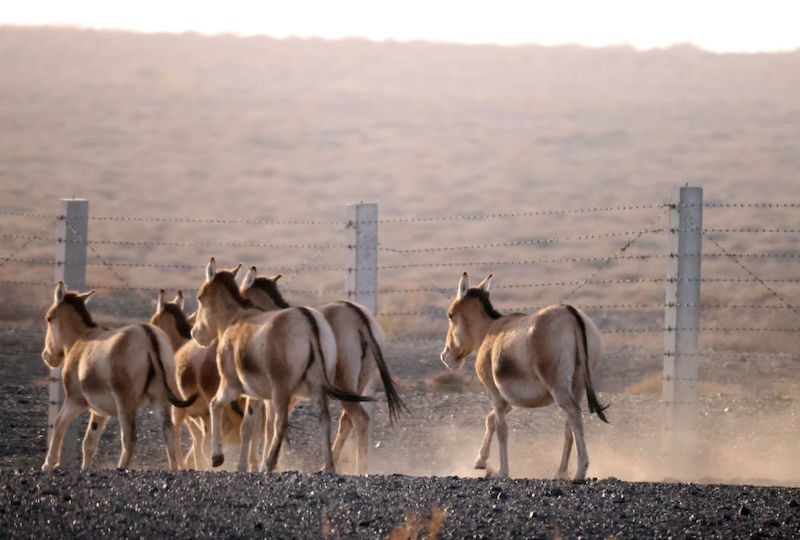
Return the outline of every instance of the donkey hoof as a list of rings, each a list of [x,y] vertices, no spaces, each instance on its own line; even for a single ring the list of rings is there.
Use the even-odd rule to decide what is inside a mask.
[[[508,473],[501,470],[495,470],[491,467],[487,467],[485,478],[490,479],[503,479],[508,477]]]
[[[217,454],[212,457],[212,466],[216,468],[217,467],[221,466],[224,462],[224,455],[222,454]]]
[[[487,469],[487,462],[486,460],[482,458],[478,458],[475,463],[474,465],[474,469],[483,470]]]
[[[572,485],[573,484],[578,485],[582,485],[587,483],[587,480],[584,478],[577,478],[577,477],[571,480]]]

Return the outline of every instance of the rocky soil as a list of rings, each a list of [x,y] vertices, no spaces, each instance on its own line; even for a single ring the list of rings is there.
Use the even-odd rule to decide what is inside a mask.
[[[394,351],[388,358],[405,387],[403,396],[411,412],[393,427],[388,424],[384,403],[377,403],[368,477],[314,473],[321,463],[313,405],[301,402],[292,414],[289,445],[280,461],[281,473],[167,472],[164,448],[154,419],[147,409],[140,411],[133,471],[115,469],[119,451],[118,424],[112,419],[101,441],[97,470],[82,472],[70,469],[47,473],[39,471],[46,449],[47,371],[38,356],[42,338],[37,330],[0,329],[0,484],[0,537],[117,536],[331,537],[381,537],[391,534],[451,537],[604,538],[615,535],[625,538],[666,537],[800,537],[800,470],[796,465],[798,418],[796,401],[786,396],[768,395],[759,398],[722,395],[701,398],[698,450],[690,465],[668,463],[660,453],[660,403],[657,396],[603,391],[600,400],[610,403],[608,425],[584,415],[592,481],[579,485],[553,480],[563,441],[563,416],[553,408],[510,414],[511,480],[485,480],[471,467],[482,436],[483,419],[489,408],[483,395],[468,391],[428,391],[423,379],[438,366],[409,361],[409,355],[431,355],[431,351]],[[235,467],[236,448],[226,449],[226,468]],[[79,430],[85,429],[86,417],[79,418]],[[497,464],[496,447],[489,463]],[[346,473],[351,465],[345,462],[340,469]]]

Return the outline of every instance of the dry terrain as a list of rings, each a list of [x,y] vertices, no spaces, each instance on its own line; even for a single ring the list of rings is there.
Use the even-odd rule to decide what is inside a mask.
[[[800,144],[800,53],[718,56],[686,46],[640,53],[630,48],[509,47],[140,34],[0,26],[0,431],[0,473],[4,487],[2,536],[73,534],[138,536],[171,530],[176,535],[279,535],[381,536],[414,513],[427,520],[436,505],[449,513],[441,529],[445,536],[646,536],[797,537],[800,430],[800,303]],[[361,201],[379,203],[379,317],[388,337],[387,352],[412,414],[391,428],[379,402],[370,471],[379,475],[366,479],[298,475],[170,474],[158,471],[42,475],[34,472],[45,456],[46,371],[40,359],[44,312],[51,299],[58,199],[73,196],[90,200],[87,284],[99,289],[91,308],[99,320],[112,324],[150,317],[158,288],[186,290],[190,307],[209,255],[225,266],[255,263],[263,274],[282,272],[285,295],[291,303],[314,303],[342,297],[347,264],[344,207]],[[528,478],[552,478],[559,457],[563,418],[552,408],[511,414],[511,481],[483,482],[471,468],[489,407],[467,365],[461,376],[443,376],[438,358],[446,327],[444,313],[464,269],[477,280],[494,271],[492,298],[501,313],[567,300],[585,308],[603,332],[606,354],[596,380],[603,401],[611,402],[609,426],[586,415],[591,474],[601,480],[577,487]],[[671,464],[659,453],[663,408],[660,391],[667,213],[660,205],[684,183],[704,187],[702,316],[697,455],[690,467]],[[314,471],[318,464],[312,406],[303,403],[292,416],[292,443],[282,459],[285,470]],[[142,411],[135,467],[160,470],[166,461],[151,415]],[[114,422],[101,444],[101,466],[112,469],[120,447]],[[126,501],[90,514],[85,511],[93,498]],[[178,501],[205,500],[188,511]],[[583,523],[563,516],[595,516]]]

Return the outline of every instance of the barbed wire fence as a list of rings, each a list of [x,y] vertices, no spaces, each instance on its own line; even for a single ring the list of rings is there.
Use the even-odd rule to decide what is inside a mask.
[[[501,298],[497,308],[507,311],[532,311],[554,300],[581,302],[579,291],[590,287],[595,298],[606,297],[610,302],[593,302],[582,306],[592,312],[642,311],[657,313],[666,307],[664,302],[620,302],[618,295],[597,293],[598,289],[621,289],[627,286],[651,287],[656,298],[665,283],[663,261],[671,256],[651,243],[651,249],[634,252],[639,240],[665,234],[665,204],[592,208],[552,209],[519,212],[437,216],[378,218],[382,240],[376,247],[382,263],[361,269],[378,271],[380,285],[374,292],[380,300],[378,314],[383,321],[396,320],[397,326],[414,327],[413,318],[438,317],[442,323],[426,336],[389,332],[390,343],[427,340],[443,342],[446,309],[461,271],[496,272],[493,295]],[[147,318],[159,288],[182,289],[190,299],[201,281],[203,267],[211,254],[233,266],[241,259],[247,264],[256,263],[262,273],[283,273],[284,293],[296,303],[317,303],[345,296],[346,250],[353,248],[343,241],[347,220],[239,219],[115,216],[89,216],[91,237],[78,242],[87,248],[87,286],[97,289],[103,299],[95,309],[101,314],[130,319]],[[4,291],[3,316],[18,315],[22,321],[43,314],[49,302],[53,281],[47,274],[59,264],[51,254],[53,245],[64,241],[53,234],[54,225],[63,216],[38,212],[0,211],[0,223],[4,223],[0,237],[0,290]],[[800,251],[742,252],[724,247],[723,242],[735,235],[782,237],[796,244],[800,229],[767,223],[762,227],[703,228],[702,235],[717,250],[684,256],[726,260],[745,275],[702,276],[701,284],[757,284],[778,303],[704,302],[698,306],[705,310],[752,310],[797,313],[796,287],[800,282],[793,271],[766,278],[747,264],[765,261],[791,263],[800,260]],[[645,214],[647,221],[641,228],[531,238],[499,239],[488,242],[460,242],[461,234],[446,235],[453,243],[419,245],[404,238],[405,227],[455,225],[468,235],[467,226],[505,227],[490,222],[518,221],[527,218],[581,217],[601,215]],[[191,231],[196,226],[260,228],[264,237],[279,238],[282,228],[304,228],[314,240],[304,242],[199,240]],[[124,224],[127,235],[135,225],[169,225],[171,239],[153,240],[101,236],[108,224]],[[705,209],[797,210],[797,203],[706,203]],[[573,279],[514,281],[510,277],[532,274],[524,269],[545,268],[564,276],[558,269],[571,266]],[[722,326],[701,328],[705,332],[800,332],[798,327],[779,328]],[[625,328],[603,327],[605,333],[638,333],[663,332],[656,317],[646,325]],[[621,276],[618,268],[625,263],[655,269],[654,275],[644,275],[637,270]],[[564,255],[548,257],[530,256],[532,250],[551,250],[557,246]],[[540,303],[524,302],[542,290],[558,290]],[[396,297],[409,297],[423,305],[414,309],[397,309],[410,304],[411,300],[396,301]],[[585,252],[588,243],[594,253],[577,256],[575,252]],[[507,257],[526,249],[524,257]],[[593,268],[583,276],[580,268]],[[390,243],[397,236],[403,244]]]
[[[222,266],[256,265],[260,274],[282,274],[281,290],[291,305],[316,304],[337,299],[373,297],[387,340],[387,353],[397,358],[392,369],[405,378],[442,369],[437,357],[447,331],[446,311],[463,270],[477,282],[493,271],[492,300],[501,313],[530,312],[557,302],[572,302],[592,317],[604,335],[603,363],[629,375],[606,387],[615,392],[653,373],[660,392],[662,366],[673,353],[664,347],[665,332],[693,331],[699,333],[699,349],[681,354],[699,361],[699,391],[707,380],[724,389],[727,373],[770,371],[749,389],[756,392],[785,392],[787,375],[800,370],[800,230],[794,227],[800,203],[707,202],[682,206],[671,203],[410,217],[406,216],[361,220],[245,219],[88,215],[88,234],[83,237],[71,222],[66,224],[71,240],[55,233],[65,215],[0,209],[0,318],[3,324],[43,324],[43,314],[51,302],[55,271],[66,262],[53,255],[55,245],[86,250],[86,286],[97,290],[91,309],[97,318],[117,323],[147,320],[152,315],[158,290],[183,291],[190,311],[209,256],[215,256]],[[676,253],[664,248],[667,236],[699,232],[703,249],[681,253],[682,260],[695,259],[703,264],[703,273],[682,281],[703,286],[696,300],[678,305],[664,293],[674,282],[665,269]],[[702,315],[697,328],[667,327],[665,311],[683,308],[698,309]],[[702,210],[704,226],[677,227],[669,223],[669,213]],[[354,246],[347,232],[373,226],[377,232],[373,246]],[[375,273],[374,285],[354,291],[347,275],[359,271]],[[355,254],[358,249],[375,255],[370,267],[359,263]],[[39,353],[42,343],[29,343],[20,352]]]
[[[523,211],[519,212],[379,218],[359,219],[349,209],[343,220],[245,219],[87,215],[85,224],[71,222],[64,210],[52,214],[0,209],[0,326],[33,324],[43,328],[43,315],[52,300],[54,280],[76,271],[85,278],[85,287],[98,289],[90,308],[98,320],[109,325],[146,321],[152,314],[158,289],[184,290],[190,311],[210,255],[226,266],[256,264],[260,274],[282,274],[281,289],[290,304],[315,304],[349,297],[374,308],[387,337],[386,349],[394,375],[418,385],[443,369],[438,359],[447,328],[446,311],[463,270],[477,282],[493,271],[492,301],[501,313],[532,312],[556,302],[569,302],[583,309],[603,332],[603,366],[596,380],[604,391],[646,391],[660,393],[666,409],[661,446],[675,452],[675,435],[693,430],[692,422],[677,421],[698,415],[697,394],[750,392],[760,396],[800,398],[800,273],[800,230],[794,227],[800,203],[686,203],[677,199],[663,204]],[[37,362],[42,342],[14,343],[20,356]],[[59,406],[60,381],[55,373],[50,382],[51,417]],[[696,266],[696,274],[674,274],[668,269],[678,261]],[[683,235],[696,236],[693,249],[677,248],[670,243]],[[699,318],[690,325],[671,318],[677,312],[696,312]],[[695,349],[669,345],[688,335],[696,337]],[[695,287],[699,291],[687,301],[669,291]],[[370,229],[374,238],[363,246],[360,234]],[[353,276],[359,272],[375,276],[365,283]],[[83,263],[68,255],[83,249]],[[444,389],[465,389],[456,382]]]

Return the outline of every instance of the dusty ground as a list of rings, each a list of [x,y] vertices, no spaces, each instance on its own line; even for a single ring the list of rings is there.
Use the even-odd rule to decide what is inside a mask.
[[[661,420],[664,408],[657,393],[632,394],[629,390],[654,390],[649,374],[658,369],[659,357],[648,359],[608,359],[596,378],[602,401],[610,403],[608,426],[586,412],[584,418],[591,461],[590,474],[599,477],[611,476],[630,481],[657,481],[673,479],[800,486],[800,471],[794,458],[800,445],[800,408],[795,386],[774,382],[797,376],[797,358],[787,357],[781,364],[775,359],[768,373],[760,374],[743,359],[724,369],[707,366],[700,374],[708,374],[699,386],[697,455],[688,469],[667,463],[661,453]],[[471,366],[465,366],[462,378],[445,377],[437,382],[435,392],[430,389],[431,379],[441,372],[436,345],[388,347],[388,358],[411,412],[396,425],[389,427],[385,407],[378,402],[369,471],[383,474],[479,476],[471,467],[483,434],[483,419],[490,409],[487,400],[470,374]],[[42,340],[41,332],[32,329],[6,328],[0,333],[0,368],[2,372],[2,430],[6,435],[0,442],[0,465],[7,467],[39,467],[44,460],[46,431],[47,371],[39,356]],[[511,432],[510,453],[512,477],[552,478],[560,456],[564,418],[554,406],[537,410],[517,410],[509,416]],[[311,403],[301,403],[292,414],[290,444],[281,461],[283,468],[311,471],[321,466],[314,412]],[[160,436],[148,409],[140,411],[140,434],[134,461],[139,468],[165,467],[166,459]],[[100,464],[113,467],[119,455],[118,424],[112,420],[101,442]],[[231,466],[238,454],[231,448],[227,462]],[[742,392],[744,380],[751,379],[750,392]],[[87,415],[79,419],[82,434]]]
[[[425,375],[439,372],[432,348],[391,352],[388,359],[405,388],[403,395],[411,410],[395,427],[388,426],[382,402],[378,402],[369,478],[285,472],[273,475],[229,473],[165,473],[165,453],[152,414],[141,410],[133,472],[115,471],[119,450],[118,424],[112,420],[101,442],[97,472],[37,472],[44,458],[47,391],[42,384],[47,371],[37,354],[42,335],[36,330],[4,329],[0,334],[0,476],[3,486],[0,533],[7,538],[58,534],[134,536],[153,534],[183,537],[210,536],[291,536],[366,537],[385,536],[398,526],[424,532],[433,525],[443,537],[493,537],[509,535],[537,538],[620,535],[626,537],[700,536],[705,537],[800,537],[800,489],[780,486],[800,486],[800,469],[796,468],[797,439],[800,423],[797,401],[787,396],[714,396],[701,398],[699,451],[691,469],[668,464],[659,451],[660,402],[655,395],[633,395],[621,391],[601,392],[602,401],[610,403],[608,426],[584,414],[591,463],[588,476],[601,479],[580,487],[551,480],[560,456],[563,419],[553,407],[537,411],[517,411],[511,415],[510,453],[512,480],[486,482],[471,466],[481,439],[483,418],[489,408],[483,395],[470,392],[471,383],[451,383],[449,390],[426,391]],[[281,469],[313,472],[321,466],[313,406],[302,402],[291,415],[290,444],[281,459]],[[235,460],[236,448],[228,448],[229,465]]]
[[[173,530],[177,536],[319,535],[328,520],[333,536],[383,536],[409,512],[428,516],[435,504],[450,511],[442,530],[447,536],[629,536],[797,536],[797,490],[742,485],[800,486],[796,456],[800,431],[797,317],[784,304],[797,304],[797,209],[747,206],[761,200],[798,202],[797,151],[800,117],[796,95],[799,55],[712,55],[686,47],[660,51],[471,47],[412,44],[161,36],[0,27],[0,117],[9,128],[0,135],[0,432],[0,471],[4,487],[2,536],[114,533],[131,537]],[[343,209],[358,200],[380,203],[379,289],[401,289],[379,296],[380,321],[392,341],[386,351],[412,413],[391,428],[379,402],[368,479],[337,479],[288,473],[272,477],[162,472],[165,455],[150,413],[141,411],[135,467],[154,471],[40,475],[46,444],[47,371],[41,361],[41,319],[52,295],[54,217],[59,197],[90,198],[89,286],[99,287],[93,309],[103,321],[148,318],[158,288],[186,289],[190,300],[210,254],[224,265],[257,264],[264,273],[282,272],[290,303],[313,303],[340,297],[345,270]],[[437,357],[446,324],[444,312],[463,269],[476,278],[494,271],[493,300],[501,313],[560,301],[580,281],[596,276],[569,299],[586,308],[604,333],[607,356],[595,380],[609,409],[610,426],[585,415],[591,477],[620,478],[573,488],[527,478],[552,478],[559,459],[563,418],[552,408],[511,414],[511,480],[498,484],[470,478],[488,404],[469,377],[439,381],[435,392],[426,383],[442,369]],[[683,182],[704,186],[706,202],[738,205],[704,210],[704,244],[702,304],[704,326],[745,330],[701,333],[701,349],[719,352],[700,359],[697,455],[687,464],[673,464],[660,454],[662,406],[658,398],[663,333],[628,330],[662,327],[665,232],[643,234],[621,259],[606,263],[636,232],[666,226],[662,203]],[[314,471],[320,465],[311,405],[301,404],[292,416],[291,443],[280,463],[285,470]],[[112,421],[101,443],[100,466],[113,469],[119,452],[118,425]],[[718,248],[732,253],[769,284],[768,290]],[[268,225],[269,220],[333,221],[323,225]],[[498,212],[510,216],[463,220],[438,218]],[[174,484],[184,509],[160,499]],[[89,513],[91,498],[123,502]],[[631,209],[560,214],[551,211],[619,207]],[[296,529],[281,516],[304,515]],[[714,485],[658,483],[677,479]],[[597,516],[584,524],[575,514]],[[440,494],[452,491],[458,504]]]

